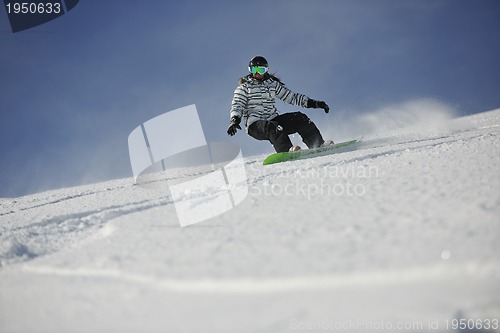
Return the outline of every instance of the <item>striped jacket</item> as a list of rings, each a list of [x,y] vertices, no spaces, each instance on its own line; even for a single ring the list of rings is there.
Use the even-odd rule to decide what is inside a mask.
[[[309,97],[302,94],[291,92],[283,83],[269,75],[265,79],[261,81],[250,76],[240,79],[240,85],[236,88],[232,102],[230,117],[236,116],[245,118],[245,122],[246,130],[254,122],[258,120],[271,120],[279,115],[275,105],[275,99],[276,97],[288,104],[306,107]]]

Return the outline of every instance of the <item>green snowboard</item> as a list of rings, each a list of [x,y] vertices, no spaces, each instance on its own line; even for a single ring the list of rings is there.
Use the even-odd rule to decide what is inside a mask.
[[[356,140],[349,141],[312,149],[307,149],[291,152],[282,152],[273,154],[268,156],[263,162],[264,165],[272,164],[277,163],[298,159],[302,159],[332,154],[342,151],[344,147],[350,146],[359,141]]]

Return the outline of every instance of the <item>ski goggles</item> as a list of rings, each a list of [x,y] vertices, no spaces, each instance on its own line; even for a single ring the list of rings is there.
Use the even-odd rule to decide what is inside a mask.
[[[264,74],[268,71],[268,67],[262,66],[251,66],[250,65],[249,70],[252,74],[259,74],[263,75]]]

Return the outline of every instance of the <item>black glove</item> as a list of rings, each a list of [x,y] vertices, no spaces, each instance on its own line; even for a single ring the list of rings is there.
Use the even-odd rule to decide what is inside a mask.
[[[319,108],[324,109],[325,113],[329,113],[329,106],[323,101],[318,101],[311,99],[309,99],[307,103],[307,108]]]
[[[227,133],[228,135],[233,136],[236,134],[238,128],[239,130],[243,129],[240,127],[241,118],[236,116],[233,116],[230,121],[230,124],[228,128]]]

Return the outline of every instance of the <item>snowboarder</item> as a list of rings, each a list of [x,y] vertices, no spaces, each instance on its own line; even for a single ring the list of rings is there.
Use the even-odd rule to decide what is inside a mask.
[[[230,115],[230,124],[227,131],[228,135],[232,136],[236,134],[237,129],[241,130],[240,123],[244,116],[246,130],[249,135],[258,140],[267,140],[271,142],[277,152],[297,151],[301,147],[293,145],[288,135],[298,133],[308,148],[314,148],[334,143],[330,140],[325,141],[315,124],[303,112],[292,112],[279,115],[274,102],[276,97],[286,103],[307,108],[320,108],[329,113],[329,106],[323,101],[314,100],[302,94],[295,93],[288,89],[279,78],[269,73],[268,61],[263,56],[255,56],[250,60],[248,69],[251,74],[239,79],[239,84],[234,93]]]

